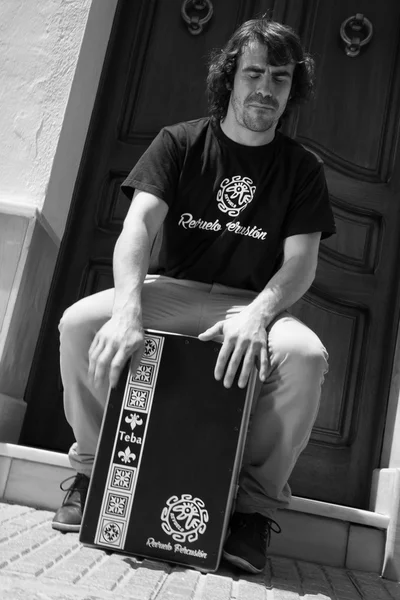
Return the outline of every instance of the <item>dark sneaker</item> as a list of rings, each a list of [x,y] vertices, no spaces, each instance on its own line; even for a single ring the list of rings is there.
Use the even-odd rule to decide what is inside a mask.
[[[63,532],[79,532],[89,484],[89,477],[78,472],[69,488],[65,489],[62,485],[73,478],[69,478],[60,483],[60,488],[67,493],[63,501],[62,505],[57,511],[52,522],[52,527]]]
[[[258,513],[244,514],[246,513],[234,513],[231,520],[229,535],[225,544],[223,554],[224,559],[239,568],[252,573],[260,573],[264,570],[266,563],[267,547],[270,543],[271,531],[280,533],[281,529],[275,521]]]

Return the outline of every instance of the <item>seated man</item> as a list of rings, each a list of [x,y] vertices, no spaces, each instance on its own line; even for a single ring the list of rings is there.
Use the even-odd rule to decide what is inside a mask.
[[[321,162],[300,145],[276,130],[283,113],[310,95],[314,62],[303,50],[298,37],[290,28],[262,18],[245,22],[211,61],[208,78],[211,116],[163,128],[121,187],[132,201],[113,255],[115,288],[83,299],[65,311],[61,323],[61,369],[65,393],[65,413],[77,439],[68,456],[78,474],[52,524],[61,531],[78,531],[109,386],[115,386],[126,360],[133,356],[133,366],[138,364],[142,353],[145,328],[196,336],[203,340],[219,339],[222,343],[215,367],[215,378],[229,389],[238,371],[238,386],[245,387],[253,365],[257,363],[261,385],[248,435],[235,510],[224,549],[224,558],[250,572],[262,572],[266,561],[266,542],[277,525],[273,519],[277,508],[287,507],[290,500],[289,476],[309,438],[318,411],[321,386],[327,367],[327,354],[319,338],[307,327],[284,311],[306,293],[315,276],[320,238],[334,233],[334,223]],[[161,228],[163,233],[156,274],[147,275],[153,242]]]

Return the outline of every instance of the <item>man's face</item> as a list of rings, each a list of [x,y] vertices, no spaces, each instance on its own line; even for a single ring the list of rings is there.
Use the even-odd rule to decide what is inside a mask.
[[[245,46],[239,58],[230,99],[230,104],[237,123],[241,126],[255,132],[265,132],[276,126],[285,109],[290,93],[295,65],[291,63],[281,66],[273,66],[268,63],[268,51],[265,45],[255,41]]]

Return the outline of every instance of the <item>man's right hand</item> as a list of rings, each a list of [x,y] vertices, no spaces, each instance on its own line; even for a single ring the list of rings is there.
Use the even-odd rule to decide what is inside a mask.
[[[89,350],[89,366],[88,373],[89,381],[97,388],[101,387],[105,382],[107,377],[112,388],[116,387],[121,372],[127,360],[132,356],[135,357],[131,367],[135,370],[138,366],[143,353],[144,341],[144,334],[141,319],[132,319],[132,316],[128,317],[120,314],[115,314],[103,326],[97,333],[93,341]]]

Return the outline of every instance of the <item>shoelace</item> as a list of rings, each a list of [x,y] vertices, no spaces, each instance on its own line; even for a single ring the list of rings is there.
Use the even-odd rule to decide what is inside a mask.
[[[257,539],[261,540],[265,547],[265,544],[270,545],[271,536],[271,532],[277,533],[281,533],[281,528],[277,522],[271,518],[260,515],[255,519],[255,515],[247,516],[243,515],[240,522],[240,527],[247,527],[252,531],[252,535]],[[265,528],[261,526],[261,519],[263,522],[263,526],[266,520]]]
[[[69,494],[71,494],[75,491],[84,491],[86,490],[86,486],[80,487],[79,484],[82,481],[83,475],[79,474],[75,475],[74,475],[67,478],[61,482],[59,486],[62,491],[67,492],[64,498],[64,502],[65,500]],[[63,487],[64,484],[72,480],[73,480],[72,484],[68,487],[67,488]]]
[[[70,485],[68,488],[64,488],[63,485],[68,481],[77,479],[77,477],[78,476],[74,475],[72,476],[71,476],[62,481],[59,486],[62,491],[66,492],[70,491],[74,489],[81,489],[74,485]]]
[[[281,528],[278,523],[274,520],[270,518],[267,518],[267,526],[265,532],[265,540],[268,547],[270,544],[271,536],[271,532],[277,533],[278,534],[282,532]]]

